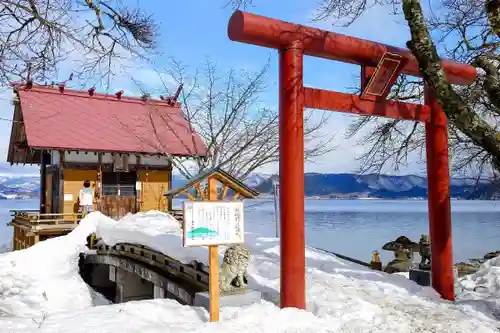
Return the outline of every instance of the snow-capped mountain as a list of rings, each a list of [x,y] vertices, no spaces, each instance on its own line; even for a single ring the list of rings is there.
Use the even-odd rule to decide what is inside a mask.
[[[305,196],[310,197],[335,198],[394,198],[403,199],[427,197],[427,181],[425,177],[414,175],[399,176],[370,174],[366,175],[360,175],[347,173],[339,174],[306,173],[304,182],[305,188]],[[39,197],[40,180],[39,175],[31,174],[7,173],[0,169],[0,199],[26,199]],[[467,199],[482,199],[497,198],[500,191],[484,179],[478,183],[476,179],[466,178],[453,178],[450,187],[452,197]],[[246,185],[260,192],[262,196],[272,195],[273,187],[272,182],[278,180],[278,176],[258,173],[252,173],[243,181]],[[181,186],[187,182],[185,178],[174,174],[173,181],[173,188]]]
[[[373,174],[361,175],[348,173],[338,174],[306,173],[304,176],[305,196],[310,197],[337,198],[384,198],[388,199],[423,198],[427,198],[427,181],[426,177],[415,175],[394,176]],[[500,192],[496,187],[487,180],[478,181],[473,178],[452,178],[450,186],[451,196],[455,198],[470,199],[487,199],[497,197],[496,192]],[[272,181],[278,179],[278,175],[268,176],[253,174],[247,184],[262,193],[272,194]]]
[[[40,177],[27,175],[28,176],[21,175],[17,175],[14,174],[10,175],[4,175],[0,176],[0,199],[26,199],[39,197],[40,183]]]

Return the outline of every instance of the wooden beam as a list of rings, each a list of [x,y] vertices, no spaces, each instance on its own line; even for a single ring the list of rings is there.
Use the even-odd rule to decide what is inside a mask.
[[[360,65],[376,66],[378,62],[386,52],[396,53],[408,59],[408,63],[403,70],[404,74],[422,77],[418,61],[408,49],[404,49],[319,29],[295,24],[237,10],[230,18],[228,26],[228,36],[230,40],[282,50],[296,41],[301,41],[304,55],[328,59]],[[460,63],[447,59],[441,59],[444,73],[450,84],[469,85],[477,78],[477,70],[469,64]]]
[[[367,100],[363,100],[357,95],[319,89],[311,88],[304,88],[305,99],[304,103],[305,107],[319,109],[342,112],[368,116],[376,116],[407,120],[421,121],[426,122],[430,121],[430,109],[427,105],[400,102],[388,100],[378,102]]]
[[[205,193],[205,192],[202,188],[200,183],[198,182],[195,186],[195,187],[200,195],[201,199],[202,200],[206,200]]]
[[[225,185],[224,183],[222,192],[221,194],[221,198],[219,199],[224,200],[226,196],[229,189],[229,187],[226,183]]]
[[[194,201],[194,197],[189,193],[189,189],[187,189],[183,191],[178,194],[185,194],[187,195],[189,200],[192,201]]]

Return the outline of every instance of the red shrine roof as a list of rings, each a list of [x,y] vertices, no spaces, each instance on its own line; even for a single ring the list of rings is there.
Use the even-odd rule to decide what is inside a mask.
[[[180,103],[170,103],[164,100],[146,100],[115,94],[102,94],[73,90],[56,87],[34,85],[29,89],[24,86],[14,85],[20,101],[20,116],[23,123],[28,147],[34,149],[49,149],[152,154],[169,154],[179,156],[206,156],[206,148],[201,139],[190,127],[181,110]]]

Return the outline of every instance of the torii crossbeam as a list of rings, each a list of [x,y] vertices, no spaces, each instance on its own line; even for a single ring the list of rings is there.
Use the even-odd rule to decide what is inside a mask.
[[[303,111],[304,107],[425,122],[428,187],[429,224],[432,254],[432,287],[445,299],[454,300],[454,279],[452,255],[451,216],[449,187],[450,183],[448,157],[447,119],[441,107],[427,86],[424,90],[425,105],[385,100],[398,75],[405,74],[421,77],[417,60],[408,50],[265,17],[237,10],[229,20],[228,35],[231,40],[279,50],[279,92],[280,212],[281,234],[281,307],[305,308],[305,247],[304,214],[304,146]],[[306,55],[361,65],[361,95],[356,95],[303,87],[303,57]],[[441,60],[444,70],[449,83],[463,85],[472,83],[477,75],[474,67],[449,60]]]

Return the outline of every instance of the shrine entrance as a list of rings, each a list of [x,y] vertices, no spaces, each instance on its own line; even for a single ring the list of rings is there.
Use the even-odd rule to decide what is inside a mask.
[[[386,100],[390,89],[400,74],[405,74],[421,77],[417,61],[408,50],[265,17],[236,10],[230,19],[228,26],[228,35],[231,40],[279,50],[279,128],[280,176],[281,272],[281,307],[305,308],[305,246],[304,213],[304,153],[303,113],[304,107],[351,113],[368,116],[377,116],[425,122],[428,187],[429,227],[432,253],[432,287],[445,299],[454,301],[454,279],[452,255],[451,218],[449,187],[450,183],[448,157],[447,119],[442,109],[430,90],[425,86],[425,105]],[[362,78],[360,95],[303,87],[303,57],[306,55],[360,65]],[[449,83],[464,85],[472,83],[477,75],[474,67],[449,60],[442,60],[443,68]]]

